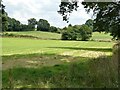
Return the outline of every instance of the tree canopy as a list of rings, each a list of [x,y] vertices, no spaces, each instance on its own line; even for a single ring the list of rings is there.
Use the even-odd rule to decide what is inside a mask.
[[[86,25],[91,28],[91,29],[94,33],[95,30],[93,30],[93,25],[94,21],[92,19],[88,19],[85,24]]]
[[[28,25],[31,30],[35,30],[35,25],[37,25],[37,22],[35,18],[31,18],[29,19],[28,20]]]
[[[17,20],[13,18],[8,17],[8,29],[5,31],[21,31],[21,25],[20,21]]]
[[[0,27],[2,27],[2,31],[6,31],[8,28],[8,22],[7,21],[8,17],[7,19],[8,16],[6,12],[5,11],[5,7],[1,2],[0,5],[1,3],[0,8],[0,21],[2,22],[2,26]]]
[[[120,29],[119,31],[120,25],[120,1],[117,0],[113,2],[114,1],[110,2],[104,2],[104,3],[99,1],[99,0],[92,2],[86,2],[89,0],[84,0],[82,3],[83,6],[84,4],[84,7],[89,14],[90,10],[93,10],[93,12],[96,18],[94,19],[93,28],[96,31],[103,32],[101,31],[110,32],[114,39],[115,38],[120,39]],[[69,17],[68,19],[67,15],[71,13],[72,13],[73,10],[77,10],[78,7],[77,2],[78,4],[77,0],[72,0],[72,2],[61,2],[60,7],[59,5],[60,9],[58,12],[63,16],[63,20],[64,20],[68,22]],[[71,7],[72,5],[72,9]]]
[[[66,1],[65,0],[61,1],[61,2],[60,6],[59,4],[60,10],[57,12],[63,16],[63,21],[65,21],[69,22],[69,19],[68,21],[70,13],[72,13],[73,10],[76,10],[76,12],[78,7],[80,7],[76,4],[78,3],[77,0],[71,0],[71,2],[70,2],[67,0]]]
[[[40,31],[49,31],[50,27],[50,25],[48,21],[43,19],[40,19],[37,24],[37,30]]]
[[[63,28],[62,35],[61,39],[64,40],[80,40],[85,41],[89,39],[90,39],[90,38],[92,35],[92,30],[89,26],[85,24],[81,25],[77,25],[71,26],[73,25],[69,24],[68,27]]]

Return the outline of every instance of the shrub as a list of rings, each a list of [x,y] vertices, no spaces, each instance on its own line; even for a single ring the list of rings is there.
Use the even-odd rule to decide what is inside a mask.
[[[64,30],[63,30],[61,39],[64,40],[80,40],[85,41],[89,39],[92,35],[92,31],[91,28],[90,28],[86,25],[83,25],[79,26],[68,26],[68,28],[64,28]]]
[[[68,40],[68,35],[67,31],[66,31],[62,32],[62,34],[61,39],[64,40]]]

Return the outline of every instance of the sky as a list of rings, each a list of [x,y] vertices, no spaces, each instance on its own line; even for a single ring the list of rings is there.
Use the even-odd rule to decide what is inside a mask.
[[[61,0],[3,0],[3,3],[6,7],[6,9],[5,9],[8,14],[9,17],[14,18],[17,20],[18,20],[23,24],[27,24],[27,20],[31,18],[34,18],[38,20],[41,19],[49,20],[48,21],[52,27],[53,26],[54,26],[62,28],[68,25],[69,24],[76,25],[80,25],[85,23],[88,19],[92,18],[92,14],[87,14],[87,13],[84,8],[79,1],[79,6],[78,11],[74,11],[70,16],[69,23],[66,22],[62,20],[62,16],[57,12],[59,9],[59,7]]]

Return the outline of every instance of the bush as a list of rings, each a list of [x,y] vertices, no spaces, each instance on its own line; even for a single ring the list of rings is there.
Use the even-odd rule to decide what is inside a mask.
[[[86,25],[76,26],[78,25],[74,26],[68,26],[68,28],[64,28],[64,30],[63,30],[61,39],[64,40],[80,40],[85,41],[89,39],[92,35],[92,31],[91,28],[90,28]]]
[[[14,37],[15,35],[11,33],[6,33],[4,34],[3,35],[3,36],[7,36]]]
[[[51,32],[55,32],[55,34],[58,30],[56,27],[52,26],[51,26],[49,30]]]
[[[80,37],[81,35],[81,40],[84,41],[88,40],[92,35],[92,30],[86,25],[82,25],[80,29],[79,28]]]
[[[62,34],[61,39],[64,40],[68,40],[68,34],[65,30]]]

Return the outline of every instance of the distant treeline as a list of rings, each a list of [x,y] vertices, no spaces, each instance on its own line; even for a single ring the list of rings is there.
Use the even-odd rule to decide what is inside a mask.
[[[10,18],[6,12],[5,11],[5,7],[2,3],[2,8],[0,10],[2,13],[0,13],[1,16],[0,19],[2,19],[2,30],[3,32],[8,31],[43,31],[50,32],[61,33],[62,35],[61,39],[64,40],[89,40],[89,39],[92,35],[93,30],[94,32],[93,25],[93,20],[90,19],[86,21],[86,23],[82,25],[76,25],[72,26],[70,23],[68,26],[69,27],[65,27],[61,29],[62,28],[58,28],[54,26],[51,26],[49,22],[47,20],[43,19],[39,19],[38,21],[34,18],[32,18],[28,19],[28,24],[23,24],[19,21],[13,18]]]
[[[13,18],[8,17],[7,19],[8,25],[8,26],[5,31],[43,31],[50,32],[61,33],[62,35],[61,39],[64,40],[84,40],[82,41],[88,40],[92,35],[93,30],[94,32],[93,27],[93,20],[91,19],[87,20],[85,24],[81,25],[77,25],[71,26],[73,25],[69,24],[68,27],[60,28],[54,27],[56,26],[51,26],[49,22],[47,20],[43,19],[39,19],[39,21],[38,21],[34,18],[32,18],[28,19],[28,24],[23,24],[19,21]]]
[[[19,21],[13,18],[8,17],[7,20],[8,25],[6,26],[9,26],[5,29],[2,30],[7,31],[36,31],[34,30],[38,31],[42,31],[53,32],[59,32],[58,29],[60,29],[54,26],[51,26],[49,22],[47,20],[43,19],[40,19],[38,22],[35,18],[31,18],[28,20],[28,24],[23,24]]]
[[[68,27],[60,28],[54,27],[56,26],[51,26],[49,22],[47,20],[43,19],[39,19],[38,21],[34,18],[32,18],[28,19],[28,24],[23,24],[19,21],[14,18],[10,18],[7,14],[4,10],[3,8],[3,10],[4,12],[0,15],[2,15],[2,30],[3,32],[8,31],[43,31],[50,32],[61,33],[62,35],[61,39],[64,40],[81,40],[86,41],[84,40],[89,40],[89,39],[92,35],[93,30],[94,32],[93,27],[93,20],[91,19],[87,20],[85,24],[81,25],[77,25],[71,26],[73,25],[69,24]]]

